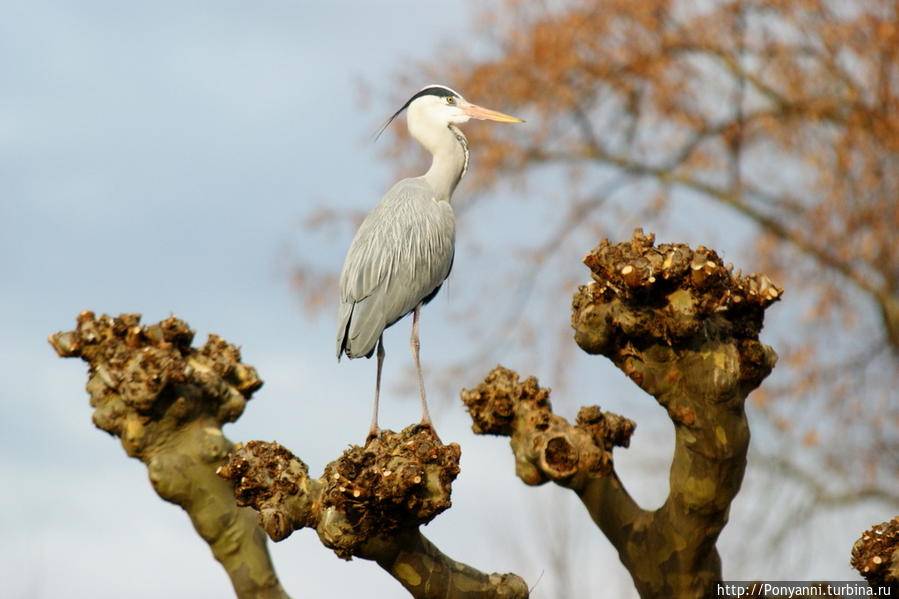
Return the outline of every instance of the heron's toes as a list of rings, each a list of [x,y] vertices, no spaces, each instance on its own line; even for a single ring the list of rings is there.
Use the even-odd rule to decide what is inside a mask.
[[[380,432],[377,428],[368,432],[367,436],[363,447],[367,448],[370,444],[378,439]]]
[[[432,423],[428,421],[423,421],[418,424],[416,428],[420,430],[427,431],[440,445],[444,445],[442,441],[437,434],[435,429]]]

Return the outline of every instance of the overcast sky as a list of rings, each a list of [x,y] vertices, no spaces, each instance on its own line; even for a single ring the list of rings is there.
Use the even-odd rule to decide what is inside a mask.
[[[144,465],[125,456],[117,441],[91,426],[83,362],[59,360],[45,340],[49,333],[73,328],[77,311],[142,313],[146,324],[174,314],[190,322],[201,344],[211,331],[238,345],[266,382],[239,422],[224,431],[233,440],[279,440],[304,459],[315,475],[350,443],[364,439],[374,376],[373,361],[335,362],[333,318],[305,318],[288,283],[285,255],[317,251],[298,225],[311,208],[328,202],[340,209],[369,207],[389,187],[392,168],[379,159],[370,134],[396,107],[360,100],[361,81],[381,91],[404,63],[435,56],[438,41],[468,39],[471,3],[403,1],[241,2],[0,1],[0,366],[5,387],[0,398],[0,586],[9,597],[229,597],[231,585],[180,509],[158,499],[147,482]],[[435,416],[442,437],[463,445],[462,473],[454,489],[453,507],[424,530],[445,553],[485,571],[516,571],[533,584],[543,575],[534,597],[551,596],[550,552],[527,531],[551,526],[575,539],[576,554],[569,560],[585,588],[602,588],[611,597],[633,597],[630,579],[571,493],[549,486],[530,490],[516,480],[505,440],[474,438],[461,408],[438,407]],[[406,597],[399,584],[370,562],[338,560],[309,530],[271,547],[283,585],[297,597]],[[408,369],[407,322],[388,335],[387,386]],[[387,397],[382,403],[383,425],[398,429],[419,417],[416,404]],[[423,361],[429,366],[428,335],[452,335],[442,316],[453,293],[423,316]],[[850,577],[845,555],[826,559],[808,575]],[[641,442],[670,455],[670,425],[657,437],[640,442],[641,424],[630,459],[639,464]],[[344,254],[328,246],[319,262],[338,271]],[[663,479],[635,493],[661,499],[667,490]],[[334,430],[332,415],[341,413],[343,429]],[[336,580],[346,595],[334,594]]]

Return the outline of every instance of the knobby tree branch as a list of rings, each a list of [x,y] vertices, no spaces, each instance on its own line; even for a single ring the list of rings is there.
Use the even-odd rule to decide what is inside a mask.
[[[631,241],[613,246],[605,241],[583,259],[592,272],[593,282],[580,288],[573,298],[572,324],[577,344],[588,353],[604,355],[665,408],[675,427],[675,450],[669,477],[670,489],[666,502],[657,511],[644,510],[634,501],[615,472],[611,453],[614,446],[627,446],[635,425],[630,420],[595,407],[581,408],[574,426],[551,411],[548,389],[541,388],[533,377],[520,381],[516,373],[498,367],[475,389],[463,391],[462,397],[472,417],[474,432],[510,436],[518,477],[531,486],[551,481],[577,492],[593,520],[614,545],[642,597],[704,597],[722,572],[715,541],[727,520],[729,506],[741,486],[750,436],[743,405],[747,396],[768,375],[776,362],[776,352],[758,341],[765,309],[783,293],[763,275],[735,276],[714,251],[701,247],[693,250],[683,244],[654,245],[654,237],[638,230]]]
[[[854,545],[851,552],[851,565],[874,587],[886,587],[895,592],[899,591],[899,515],[890,521],[879,524],[864,532]]]
[[[194,332],[175,316],[150,326],[140,326],[140,315],[101,316],[85,311],[78,316],[76,330],[52,335],[49,341],[61,357],[80,357],[90,364],[88,386],[95,425],[119,438],[128,455],[146,463],[151,483],[161,498],[182,506],[229,576],[240,599],[274,599],[287,597],[275,574],[266,546],[265,533],[277,542],[303,526],[315,528],[324,544],[346,559],[356,556],[375,561],[418,599],[526,598],[530,590],[516,574],[486,574],[443,555],[418,529],[450,506],[451,483],[459,472],[459,445],[443,445],[428,431],[415,426],[398,433],[385,431],[365,448],[353,446],[327,467],[321,479],[310,479],[306,465],[279,444],[256,442],[235,446],[222,435],[222,424],[236,420],[262,382],[253,368],[241,362],[239,349],[213,334],[201,349],[191,348]]]
[[[240,599],[280,599],[288,596],[281,587],[268,554],[265,537],[252,511],[235,505],[230,485],[215,474],[234,446],[222,433],[222,424],[234,421],[241,415],[250,396],[263,385],[254,368],[241,362],[239,349],[213,334],[199,350],[191,347],[194,333],[186,323],[172,316],[155,325],[141,326],[139,314],[124,314],[115,318],[86,311],[78,315],[76,330],[52,334],[48,340],[61,357],[79,357],[89,363],[88,389],[95,425],[119,438],[127,454],[142,461],[147,467],[151,484],[162,499],[180,505],[188,514],[194,526],[228,574]]]
[[[321,479],[309,478],[307,465],[277,443],[251,442],[238,448],[219,474],[234,483],[234,492],[240,505],[249,505],[259,512],[260,524],[274,541],[282,540],[298,529],[306,527],[315,529],[322,543],[343,558],[359,557],[375,561],[403,585],[416,598],[474,599],[491,597],[526,598],[529,590],[521,578],[513,574],[486,574],[446,556],[421,534],[419,526],[427,523],[450,506],[451,483],[459,471],[460,448],[457,444],[441,445],[431,432],[416,425],[397,433],[384,431],[366,447],[354,446],[326,467]]]

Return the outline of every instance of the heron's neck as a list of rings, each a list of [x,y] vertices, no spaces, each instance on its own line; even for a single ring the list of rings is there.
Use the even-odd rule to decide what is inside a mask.
[[[469,153],[466,138],[458,128],[453,125],[450,125],[433,138],[428,140],[426,147],[433,153],[433,159],[430,169],[425,173],[424,178],[436,193],[438,200],[449,201],[457,185],[467,170],[469,157]]]

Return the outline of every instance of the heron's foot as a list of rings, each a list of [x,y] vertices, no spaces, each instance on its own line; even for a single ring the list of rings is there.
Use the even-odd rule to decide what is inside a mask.
[[[367,436],[363,447],[367,448],[370,444],[378,439],[380,433],[379,429],[373,429],[369,431]]]
[[[417,425],[417,429],[429,432],[433,437],[440,445],[444,445],[442,441],[437,434],[435,429],[433,425],[430,421],[422,421]]]

